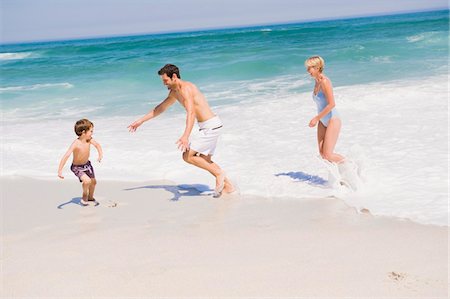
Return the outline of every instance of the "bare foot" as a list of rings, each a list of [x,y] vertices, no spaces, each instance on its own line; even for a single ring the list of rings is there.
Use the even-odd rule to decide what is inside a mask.
[[[232,193],[236,191],[236,189],[233,185],[230,180],[227,179],[226,178],[224,187],[223,192],[230,194],[228,193]]]
[[[214,197],[220,197],[224,188],[225,184],[225,179],[226,177],[224,172],[222,171],[216,178],[216,187],[214,191]]]
[[[91,203],[95,204],[94,205],[94,206],[98,206],[99,204],[99,202],[94,199],[96,198],[88,198],[88,202]]]

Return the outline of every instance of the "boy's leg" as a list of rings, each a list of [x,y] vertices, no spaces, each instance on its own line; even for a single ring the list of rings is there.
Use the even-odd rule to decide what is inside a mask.
[[[83,189],[82,198],[82,204],[86,204],[84,203],[85,201],[87,205],[87,203],[89,194],[89,188],[91,184],[91,178],[85,174],[83,174],[80,179],[81,179],[82,183],[82,191]]]
[[[94,193],[96,185],[96,183],[97,183],[95,178],[91,178],[91,183],[89,187],[89,191],[88,198],[89,201],[93,201],[95,200],[94,197]]]

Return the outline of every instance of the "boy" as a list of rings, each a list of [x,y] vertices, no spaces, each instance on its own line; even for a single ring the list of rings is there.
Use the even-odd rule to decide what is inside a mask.
[[[74,127],[75,132],[78,137],[71,145],[60,161],[58,172],[58,177],[63,179],[62,170],[67,160],[73,152],[73,161],[71,167],[72,172],[77,176],[82,184],[83,193],[82,194],[81,205],[86,206],[90,200],[93,204],[98,205],[94,197],[94,193],[96,182],[94,170],[89,159],[91,143],[98,151],[98,162],[101,162],[103,156],[102,149],[99,143],[92,139],[93,131],[94,126],[92,122],[86,119],[82,119],[77,121]]]

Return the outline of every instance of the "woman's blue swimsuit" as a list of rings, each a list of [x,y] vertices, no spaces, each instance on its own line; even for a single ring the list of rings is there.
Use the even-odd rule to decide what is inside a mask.
[[[319,113],[325,109],[325,108],[328,104],[324,94],[321,90],[316,94],[313,93],[313,99],[317,106],[318,113]],[[328,127],[329,121],[332,117],[339,117],[338,111],[334,107],[330,112],[320,119],[320,122],[326,127]]]

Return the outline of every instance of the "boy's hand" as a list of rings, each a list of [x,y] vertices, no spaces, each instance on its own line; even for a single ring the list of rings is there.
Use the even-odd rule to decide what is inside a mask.
[[[58,176],[60,179],[64,179],[64,177],[61,172],[58,172]]]
[[[97,160],[98,160],[99,164],[100,163],[103,157],[104,156],[99,156]]]

